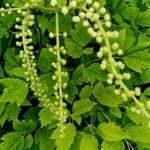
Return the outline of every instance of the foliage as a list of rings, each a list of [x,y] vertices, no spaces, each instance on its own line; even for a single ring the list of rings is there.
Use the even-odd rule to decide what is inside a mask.
[[[150,150],[150,86],[149,88],[150,79],[150,0],[49,0],[4,0],[0,2],[0,150],[101,150],[122,150],[127,149]]]

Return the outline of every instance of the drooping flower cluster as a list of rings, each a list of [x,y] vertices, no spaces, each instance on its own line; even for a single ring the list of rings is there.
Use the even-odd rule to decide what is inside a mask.
[[[134,100],[136,104],[136,106],[132,108],[132,112],[133,111],[139,115],[143,116],[143,115],[149,118],[150,118],[148,103],[144,104],[137,99],[138,98],[136,97],[141,95],[141,89],[137,87],[133,90],[129,90],[127,86],[124,83],[125,80],[129,80],[132,78],[131,77],[130,73],[122,73],[122,70],[126,69],[125,68],[125,64],[121,61],[116,61],[113,56],[119,56],[123,55],[123,50],[118,46],[120,45],[116,42],[111,42],[111,39],[118,38],[119,36],[119,32],[117,31],[108,31],[111,26],[111,18],[104,7],[100,6],[98,2],[90,0],[86,0],[86,5],[89,7],[83,8],[85,9],[81,8],[78,15],[73,17],[72,19],[74,23],[82,22],[83,26],[87,27],[87,31],[91,37],[95,39],[101,46],[98,52],[97,53],[97,57],[102,59],[100,66],[102,70],[107,70],[108,72],[108,76],[107,83],[110,85],[115,85],[115,91],[114,91],[116,95],[121,95],[121,96],[124,101],[128,101],[130,99]]]

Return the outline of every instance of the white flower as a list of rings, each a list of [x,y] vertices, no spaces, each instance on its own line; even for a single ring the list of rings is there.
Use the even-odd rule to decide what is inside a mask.
[[[61,10],[61,11],[64,15],[68,14],[68,10],[69,11],[67,7],[63,7]]]
[[[80,22],[80,20],[81,20],[79,16],[74,16],[72,19],[73,22]]]

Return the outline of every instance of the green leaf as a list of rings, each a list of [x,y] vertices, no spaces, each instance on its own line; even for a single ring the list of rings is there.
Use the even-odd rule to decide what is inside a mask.
[[[142,71],[142,69],[150,69],[150,62],[149,64],[150,60],[150,53],[145,51],[138,51],[140,52],[136,52],[125,57],[124,60],[125,64],[130,68],[135,71],[141,73]]]
[[[35,122],[31,120],[27,121],[26,120],[18,121],[19,120],[13,122],[13,127],[15,130],[15,131],[23,134],[27,134],[31,133],[35,130],[37,126],[36,122]]]
[[[14,0],[13,4],[11,5],[14,7],[20,7],[24,6],[25,3],[30,1],[28,0]]]
[[[87,28],[85,27],[80,23],[75,25],[75,30],[73,29],[71,30],[71,34],[72,38],[75,42],[81,46],[86,46],[91,40],[91,38],[87,32]]]
[[[97,140],[93,135],[89,134],[82,134],[81,138],[80,149],[81,150],[98,150],[98,141]]]
[[[93,53],[93,49],[91,48],[85,48],[83,52],[85,55],[89,55]]]
[[[150,83],[150,69],[142,71],[141,75],[140,73],[140,78],[142,79],[143,83]]]
[[[139,115],[132,111],[131,108],[136,106],[134,105],[136,104],[132,104],[129,106],[128,107],[126,110],[128,116],[132,121],[138,125],[141,124],[147,124],[148,122],[147,118],[144,116]]]
[[[100,65],[97,63],[92,63],[91,65],[83,70],[83,74],[87,79],[88,82],[90,82],[94,83],[96,79],[98,80],[105,81],[107,77],[107,76],[106,72],[100,69]]]
[[[19,110],[20,110],[16,105],[12,104],[7,104],[5,107],[5,108],[1,114],[0,115],[0,125],[3,126],[3,125],[7,119],[10,121],[17,121],[18,119]],[[1,106],[3,103],[0,103]]]
[[[2,139],[3,142],[0,144],[0,150],[23,150],[24,146],[24,138],[21,134],[13,132],[9,133],[8,133],[3,136]]]
[[[150,12],[149,11],[145,11],[141,13],[140,14],[137,19],[137,24],[143,27],[150,27]]]
[[[51,64],[55,59],[54,55],[47,49],[49,48],[43,48],[41,51],[38,62],[38,65],[41,71],[46,72],[48,72],[50,70],[51,66]]]
[[[32,147],[33,143],[33,138],[31,134],[30,134],[26,136],[24,140],[24,149],[30,149]]]
[[[53,72],[48,72],[50,73],[42,74],[44,75],[40,76],[40,80],[42,85],[45,92],[49,95],[53,94],[54,92],[53,85],[54,87],[55,82],[52,78],[53,74]]]
[[[121,110],[118,108],[110,108],[109,111],[112,115],[118,118],[121,118],[122,114],[121,115]]]
[[[42,128],[43,126],[47,126],[47,125],[52,123],[54,116],[49,110],[48,108],[43,108],[40,112],[39,114],[40,118],[39,117],[41,124]]]
[[[122,141],[110,142],[109,142],[105,140],[102,142],[102,149],[100,150],[124,150],[125,148],[124,143]]]
[[[112,122],[108,122],[110,123],[102,123],[98,126],[97,131],[100,136],[102,136],[103,139],[108,141],[109,142],[119,141],[127,137],[126,136],[126,135],[120,127],[121,126],[118,126],[114,123]]]
[[[45,128],[39,128],[36,133],[35,138],[35,144],[39,144],[39,149],[42,150],[54,150],[55,144],[54,145],[54,140],[50,139],[51,133],[51,131]]]
[[[9,36],[8,30],[12,27],[15,22],[14,21],[16,17],[16,13],[14,12],[12,13],[7,15],[6,13],[5,17],[0,17],[0,38],[4,36],[7,37]]]
[[[77,135],[75,137],[73,144],[72,144],[70,149],[68,150],[98,150],[98,142],[96,138],[94,138],[96,137],[90,134],[87,134],[83,132],[77,132]]]
[[[57,6],[60,8],[64,7],[66,5],[67,1],[65,0],[57,0]]]
[[[85,79],[83,75],[84,65],[82,64],[78,66],[74,72],[73,71],[72,79],[76,85],[82,85],[82,84],[85,80]]]
[[[83,99],[89,98],[92,93],[93,87],[92,87],[88,85],[83,88],[82,89],[79,95],[80,98]]]
[[[128,28],[124,29],[119,32],[119,39],[118,37],[117,41],[122,49],[126,51],[127,50],[134,45],[137,39],[136,38],[135,32],[132,30]]]
[[[25,75],[26,69],[22,67],[15,67],[17,68],[13,68],[9,73],[11,75],[15,75],[13,76],[25,78],[28,76]]]
[[[10,48],[9,50],[8,48],[4,55],[4,57],[5,63],[4,68],[7,74],[8,73],[9,75],[9,72],[13,69],[20,66],[19,65],[20,62],[18,57],[17,59],[16,52],[15,48]]]
[[[55,139],[56,147],[57,145],[57,150],[68,150],[71,146],[71,145],[73,142],[74,138],[76,134],[76,129],[74,125],[70,123],[68,124],[66,124],[65,135],[65,137],[64,138],[60,138],[60,129],[58,128],[55,130],[54,131],[51,138],[54,139]]]
[[[127,127],[126,131],[128,134],[131,140],[135,142],[148,143],[150,143],[150,139],[149,141],[150,137],[150,129],[146,126],[137,126],[134,125]]]
[[[66,38],[65,41],[65,45],[68,51],[68,55],[72,56],[73,58],[77,58],[81,57],[83,51],[82,47],[78,45],[70,38]]]
[[[96,104],[96,103],[87,98],[86,99],[82,99],[78,101],[75,101],[73,105],[73,113],[74,115],[78,115],[91,111],[92,109]]]
[[[104,88],[102,84],[103,83],[98,83],[94,88],[93,93],[94,95],[101,104],[106,106],[113,107],[118,107],[119,104],[123,103],[123,101],[121,97],[117,95],[114,94],[114,92],[115,88],[113,86],[109,86]]]
[[[18,106],[19,106],[24,103],[26,97],[28,93],[28,85],[25,81],[15,78],[6,78],[4,79],[0,79],[0,83],[4,85],[5,87],[3,94],[0,97],[0,102],[10,102],[12,103],[16,101]]]

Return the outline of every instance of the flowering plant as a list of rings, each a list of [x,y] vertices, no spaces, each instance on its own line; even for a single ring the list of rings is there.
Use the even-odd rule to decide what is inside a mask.
[[[61,150],[115,150],[132,149],[137,148],[142,150],[146,149],[150,149],[150,99],[149,101],[150,91],[149,85],[150,79],[150,54],[149,49],[150,43],[149,34],[150,20],[149,1],[124,0],[126,1],[117,0],[113,1],[109,0],[45,0],[4,0],[1,4],[0,13],[0,54],[1,58],[0,75],[0,86],[1,90],[0,101],[0,150],[21,150],[25,149],[36,150],[52,150],[56,149]]]

